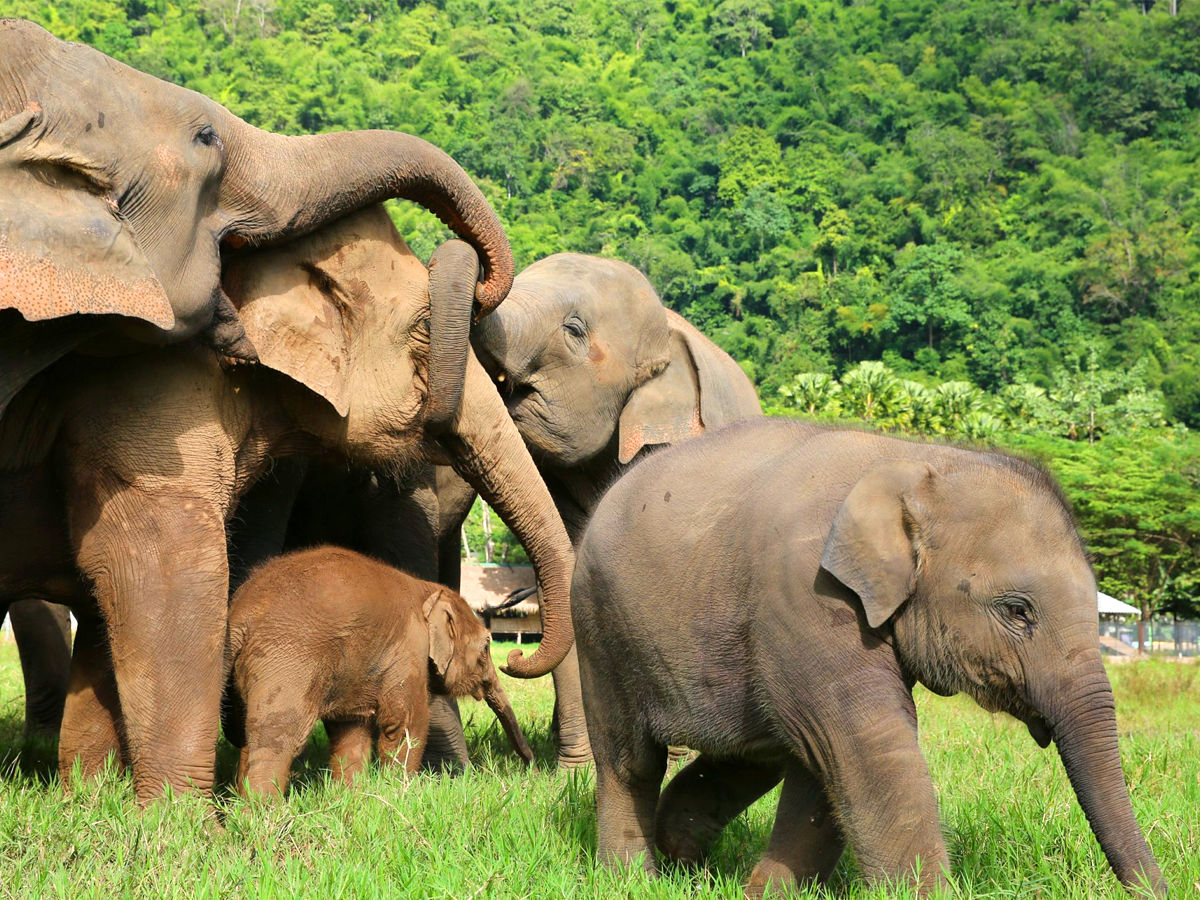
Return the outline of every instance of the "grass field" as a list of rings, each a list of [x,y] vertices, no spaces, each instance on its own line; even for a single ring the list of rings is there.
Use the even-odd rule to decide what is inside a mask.
[[[20,674],[14,645],[0,643],[0,898],[187,897],[325,897],[736,898],[767,838],[776,798],[770,794],[730,826],[702,871],[672,870],[656,881],[632,872],[613,874],[594,866],[595,825],[590,774],[556,773],[548,732],[551,704],[549,681],[505,683],[539,759],[535,771],[521,770],[485,706],[469,701],[463,706],[474,767],[462,777],[405,777],[397,771],[373,769],[353,790],[329,782],[323,773],[328,751],[318,728],[286,802],[247,802],[230,795],[234,753],[222,744],[217,803],[191,797],[137,811],[128,779],[111,774],[95,783],[73,783],[68,798],[53,773],[53,746],[21,746],[22,707]],[[1021,724],[983,712],[963,698],[942,699],[920,691],[922,741],[937,785],[955,880],[953,896],[1067,898],[1124,897],[1091,833],[1053,750],[1040,752]],[[1176,898],[1200,897],[1200,666],[1151,661],[1113,666],[1124,761],[1137,814]],[[866,889],[848,853],[834,878],[831,895],[852,898],[886,896],[885,891]],[[495,646],[496,659],[502,659],[510,647]]]

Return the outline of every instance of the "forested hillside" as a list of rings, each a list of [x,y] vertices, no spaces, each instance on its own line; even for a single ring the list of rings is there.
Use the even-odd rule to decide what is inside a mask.
[[[257,125],[286,133],[373,127],[409,130],[445,148],[479,181],[509,230],[519,265],[564,249],[620,256],[645,270],[668,304],[696,322],[744,364],[768,407],[850,417],[897,429],[980,438],[1030,431],[1043,456],[1062,457],[1047,440],[1101,445],[1119,436],[1168,462],[1172,529],[1128,526],[1142,544],[1172,555],[1169,574],[1147,552],[1142,575],[1107,582],[1126,593],[1156,591],[1156,605],[1195,591],[1200,443],[1183,428],[1200,429],[1200,201],[1195,186],[1200,143],[1200,0],[869,0],[720,0],[580,0],[447,0],[437,3],[377,0],[0,0],[0,11],[38,20],[60,36],[84,41],[138,68],[206,93]],[[417,252],[428,253],[442,237],[439,223],[408,205],[394,213]]]

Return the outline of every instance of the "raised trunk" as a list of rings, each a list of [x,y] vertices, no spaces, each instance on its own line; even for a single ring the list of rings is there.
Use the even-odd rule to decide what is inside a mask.
[[[434,252],[429,262],[430,343],[427,386],[426,429],[435,433],[449,426],[461,400],[469,344],[472,300],[478,273],[478,260],[473,249],[462,241],[447,241]]]
[[[1072,683],[1070,693],[1053,699],[1044,713],[1051,726],[1055,742],[1081,806],[1115,874],[1129,890],[1150,887],[1157,896],[1166,896],[1167,889],[1157,863],[1134,816],[1120,761],[1113,694],[1096,650],[1083,665],[1084,674]]]
[[[455,468],[499,514],[525,548],[537,572],[542,601],[543,639],[533,656],[525,659],[520,650],[513,650],[503,671],[516,677],[531,678],[547,674],[565,657],[573,642],[569,601],[570,582],[574,560],[571,544],[550,495],[500,397],[473,354],[468,355],[463,398],[449,432],[439,438]]]
[[[479,189],[449,155],[425,141],[403,133],[384,131],[346,132],[297,137],[278,135],[256,129],[230,115],[224,132],[234,136],[229,143],[226,175],[222,185],[222,207],[235,212],[228,233],[254,244],[283,240],[303,234],[353,211],[390,198],[410,199],[430,210],[478,252],[484,277],[474,290],[481,317],[489,312],[505,298],[513,280],[514,265],[509,245],[499,220]]]

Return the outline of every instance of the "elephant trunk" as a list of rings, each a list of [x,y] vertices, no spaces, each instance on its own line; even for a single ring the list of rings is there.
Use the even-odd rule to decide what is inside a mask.
[[[574,557],[570,542],[550,495],[500,397],[473,353],[468,355],[463,398],[448,432],[439,438],[457,472],[472,485],[495,510],[524,546],[537,572],[543,607],[543,640],[531,658],[524,658],[520,650],[513,650],[503,670],[516,677],[531,678],[545,675],[563,660],[573,643],[569,595]]]
[[[478,273],[478,259],[473,249],[463,242],[452,240],[440,245],[429,261],[430,341],[425,428],[432,433],[439,433],[449,425],[461,401],[469,344],[473,292]]]
[[[225,132],[230,135],[226,174],[222,184],[222,207],[235,211],[228,233],[255,245],[296,237],[356,210],[390,198],[411,199],[429,210],[478,252],[484,278],[474,287],[480,317],[490,312],[503,300],[512,284],[514,267],[511,249],[498,217],[466,173],[445,152],[412,135],[387,131],[363,131],[304,136],[285,136],[259,130],[228,114]]]
[[[527,766],[533,761],[533,752],[516,719],[512,706],[499,683],[498,677],[493,667],[488,681],[484,686],[484,700],[500,722],[513,749]]]
[[[1148,887],[1158,896],[1166,896],[1167,888],[1155,859],[1135,818],[1120,762],[1113,693],[1097,651],[1093,650],[1069,688],[1044,705],[1043,710],[1070,781],[1092,829],[1117,877],[1131,891]]]

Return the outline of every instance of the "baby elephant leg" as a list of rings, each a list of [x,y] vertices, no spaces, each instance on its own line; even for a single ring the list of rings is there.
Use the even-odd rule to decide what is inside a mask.
[[[702,862],[712,844],[729,822],[776,785],[783,775],[781,767],[738,760],[717,760],[703,754],[673,777],[662,793],[656,816],[656,845],[667,858],[689,864]]]
[[[423,683],[418,690],[410,690],[405,686],[384,693],[381,697],[376,722],[379,733],[377,751],[381,765],[401,763],[409,774],[414,774],[419,770],[429,730],[430,716],[426,692]]]
[[[808,770],[798,765],[792,765],[787,769],[775,820],[767,849],[753,872],[745,893],[750,899],[767,896],[773,886],[784,891],[795,885],[815,880],[819,883],[826,881],[843,853],[845,841],[837,826],[822,782]]]
[[[262,714],[256,711],[253,697],[247,697],[246,745],[243,749],[238,775],[238,790],[244,793],[282,794],[288,785],[292,763],[306,744],[317,719],[316,711],[292,710]]]
[[[361,773],[370,758],[373,730],[369,721],[360,719],[347,721],[324,721],[330,745],[330,764],[332,778],[348,784]]]

